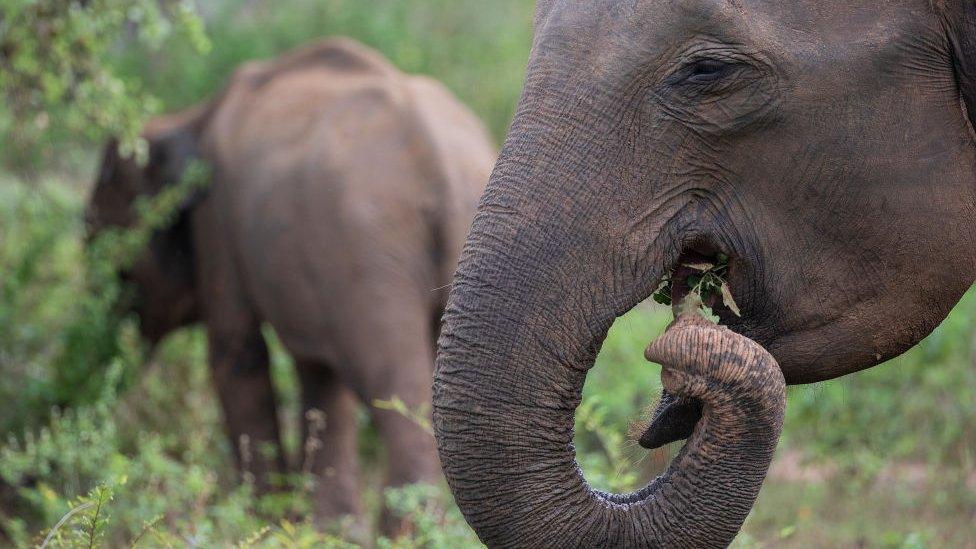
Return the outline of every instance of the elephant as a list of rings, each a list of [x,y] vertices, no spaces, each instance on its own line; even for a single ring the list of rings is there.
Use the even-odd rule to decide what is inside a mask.
[[[315,516],[322,520],[347,515],[362,517],[357,445],[358,404],[399,398],[411,411],[429,413],[437,324],[465,236],[498,152],[482,123],[442,85],[429,78],[402,74],[378,53],[350,39],[334,38],[312,43],[273,60],[248,63],[239,67],[216,98],[185,111],[152,119],[143,130],[149,151],[145,166],[120,153],[115,142],[107,146],[87,214],[91,232],[96,235],[109,227],[130,227],[136,222],[135,202],[177,183],[189,162],[196,158],[209,164],[210,186],[184,200],[172,225],[155,233],[144,253],[121,276],[133,286],[141,333],[152,345],[177,328],[198,322],[206,327],[212,376],[239,467],[252,474],[258,491],[268,491],[276,474],[288,471],[281,446],[263,325],[270,325],[296,364],[304,410],[324,412],[324,433],[306,427],[305,441],[316,438],[318,450],[305,466],[319,478],[314,492]],[[375,408],[369,410],[389,456],[386,484],[438,483],[442,478],[432,434],[422,424],[399,413]]]
[[[715,423],[714,391],[732,382],[715,383],[666,354],[656,354],[672,370],[699,377],[705,397],[665,383],[665,395],[641,441],[648,448],[691,437],[665,477],[631,496],[604,495],[585,484],[572,445],[573,411],[580,403],[582,386],[612,322],[654,293],[669,276],[674,299],[688,287],[688,263],[728,258],[726,280],[740,315],[719,301],[714,309],[722,325],[768,351],[788,384],[816,383],[874,366],[907,350],[933,331],[976,278],[976,3],[971,0],[814,1],[724,0],[595,0],[584,2],[537,0],[531,53],[517,113],[474,219],[444,316],[435,368],[434,423],[443,469],[465,518],[488,546],[576,547],[725,546],[736,536],[768,465],[765,445],[736,446],[734,436],[717,442],[715,431],[767,430],[773,415],[756,411],[730,414],[724,427]]]

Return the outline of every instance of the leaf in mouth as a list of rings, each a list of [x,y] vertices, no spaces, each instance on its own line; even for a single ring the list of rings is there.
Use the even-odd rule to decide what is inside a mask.
[[[672,301],[671,295],[672,293],[672,283],[670,275],[667,275],[662,281],[658,288],[652,296],[654,301],[665,306],[672,306]]]
[[[704,303],[716,301],[720,297],[723,304],[736,316],[741,317],[741,312],[733,296],[729,285],[725,278],[728,270],[729,258],[726,254],[718,254],[714,263],[708,262],[688,263],[681,265],[697,272],[683,280],[689,290],[681,303],[683,311],[698,308],[705,317],[714,316]],[[672,294],[673,286],[673,277],[669,274],[664,278],[652,297],[655,302],[668,306],[673,306]]]

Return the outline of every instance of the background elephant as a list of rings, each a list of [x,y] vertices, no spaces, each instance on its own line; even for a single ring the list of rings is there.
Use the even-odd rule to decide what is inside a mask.
[[[970,113],[976,112],[976,4],[970,1],[823,2],[603,0],[582,3],[538,0],[534,43],[520,107],[468,238],[445,317],[435,376],[435,422],[444,469],[466,519],[489,545],[530,539],[564,547],[615,541],[619,545],[654,544],[661,525],[684,515],[712,517],[733,535],[738,526],[722,508],[745,493],[740,487],[717,498],[704,484],[673,498],[659,514],[642,515],[645,506],[661,504],[652,488],[638,493],[622,508],[587,486],[573,460],[572,417],[587,373],[613,320],[647,298],[671,271],[677,298],[688,274],[674,269],[688,261],[730,256],[729,281],[742,318],[717,305],[723,323],[771,351],[789,384],[824,380],[866,368],[906,351],[939,324],[976,276],[976,150]],[[684,425],[665,436],[650,432],[643,438],[658,444],[689,435],[702,407],[665,405],[662,425]],[[695,459],[681,465],[704,468],[730,466],[729,476],[763,466],[758,453],[754,465]],[[691,528],[671,534],[692,541],[702,532]]]
[[[240,465],[254,473],[258,487],[267,489],[272,473],[285,471],[262,323],[270,323],[297,363],[306,410],[324,410],[327,424],[311,470],[318,475],[316,501],[318,517],[360,513],[356,415],[358,404],[397,397],[414,411],[429,404],[434,335],[456,259],[496,153],[480,122],[442,86],[426,78],[403,75],[376,53],[352,41],[335,39],[312,44],[274,60],[243,65],[217,99],[179,114],[157,118],[148,124],[149,162],[143,168],[108,146],[88,215],[92,231],[134,223],[133,201],[177,182],[190,158],[202,158],[212,167],[212,185],[185,204],[174,226],[153,236],[150,248],[125,276],[136,285],[141,331],[154,343],[176,328],[199,320],[206,325],[213,376]],[[370,409],[389,456],[388,484],[438,481],[440,473],[432,436],[396,412]],[[269,446],[277,450],[267,457],[260,449]]]

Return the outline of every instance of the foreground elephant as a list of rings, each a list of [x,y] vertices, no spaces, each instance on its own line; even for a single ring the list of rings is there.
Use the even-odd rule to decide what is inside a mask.
[[[445,316],[435,374],[434,417],[442,464],[465,517],[488,545],[554,546],[722,546],[732,541],[745,516],[738,504],[755,496],[768,462],[762,446],[736,448],[735,437],[716,438],[721,429],[767,428],[769,414],[736,414],[740,425],[715,425],[717,410],[709,400],[672,386],[642,442],[649,447],[693,436],[665,479],[630,497],[600,495],[586,485],[573,459],[572,418],[587,373],[613,320],[644,300],[673,272],[675,297],[680,297],[687,273],[680,264],[728,255],[728,277],[741,319],[719,304],[718,315],[731,329],[770,350],[789,384],[826,380],[874,365],[911,348],[941,321],[976,277],[976,149],[969,113],[976,113],[976,4],[971,0],[818,1],[722,0],[595,0],[584,2],[538,0],[533,48],[519,110],[468,237]]]
[[[266,489],[271,473],[285,471],[262,323],[270,323],[297,364],[306,410],[321,409],[327,425],[309,466],[319,477],[316,494],[318,517],[362,513],[357,474],[357,404],[398,397],[413,410],[429,407],[435,332],[456,260],[496,154],[480,122],[443,87],[426,78],[403,75],[374,52],[350,41],[329,39],[268,62],[249,64],[238,70],[219,97],[195,109],[150,121],[144,134],[150,145],[148,165],[141,168],[109,145],[88,214],[92,230],[133,224],[133,201],[178,181],[189,158],[200,157],[212,167],[212,184],[205,193],[186,204],[174,226],[155,235],[146,254],[126,275],[138,288],[140,328],[153,343],[180,326],[201,320],[206,326],[213,377],[240,465],[255,475],[258,486]],[[393,411],[370,410],[389,454],[390,485],[441,479],[433,437],[416,424]]]

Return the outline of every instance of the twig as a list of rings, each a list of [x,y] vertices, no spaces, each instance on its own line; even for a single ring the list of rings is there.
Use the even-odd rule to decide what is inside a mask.
[[[46,549],[56,532],[75,515],[89,508],[94,504],[90,501],[82,504],[68,511],[55,525],[48,534],[39,549]]]

